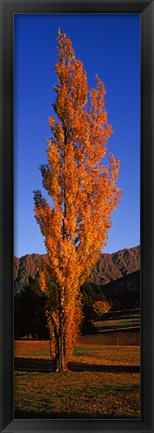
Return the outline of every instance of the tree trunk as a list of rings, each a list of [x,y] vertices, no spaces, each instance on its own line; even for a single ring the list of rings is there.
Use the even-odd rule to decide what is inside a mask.
[[[67,363],[64,351],[64,345],[62,340],[59,345],[58,352],[58,354],[56,358],[56,372],[67,371],[68,371],[67,367]]]
[[[56,363],[56,370],[54,371],[58,372],[63,371],[68,371],[67,364],[65,359],[62,355],[62,353],[59,353],[59,356],[57,356]]]
[[[64,292],[65,288],[63,286],[60,293],[59,305],[60,303],[60,322],[58,336],[58,352],[56,360],[56,372],[63,371],[67,371],[67,365],[65,349],[65,344],[64,325],[65,318],[64,303]]]

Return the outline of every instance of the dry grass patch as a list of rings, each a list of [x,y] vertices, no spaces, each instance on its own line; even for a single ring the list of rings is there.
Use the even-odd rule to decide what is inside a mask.
[[[15,417],[22,417],[55,418],[65,417],[71,418],[75,417],[80,418],[136,418],[140,418],[140,397],[139,374],[122,374],[93,372],[67,373],[41,373],[15,372],[15,386],[14,390],[15,404]]]
[[[42,372],[45,361],[50,359],[49,345],[49,341],[15,341],[15,356],[22,362],[30,363],[31,358],[34,366],[31,371],[26,371],[26,367],[22,367],[22,371],[15,371],[14,390],[15,418],[108,418],[112,419],[116,418],[133,419],[140,418],[140,377],[139,372],[133,370],[134,366],[139,366],[140,362],[140,348],[135,346],[131,347],[123,346],[122,347],[97,345],[93,346],[89,344],[78,343],[74,351],[71,361],[74,366],[74,371],[70,371],[66,373],[56,373],[50,372],[50,361],[48,371]],[[34,365],[39,362],[41,366],[41,371],[37,372]],[[105,372],[104,370],[107,365],[112,368]],[[77,366],[86,366],[82,369],[77,370]],[[119,371],[113,370],[116,365]],[[123,372],[119,369],[123,366]],[[94,372],[90,366],[94,367]]]

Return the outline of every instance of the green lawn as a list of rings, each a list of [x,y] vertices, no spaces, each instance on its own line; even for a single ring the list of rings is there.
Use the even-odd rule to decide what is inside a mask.
[[[15,417],[42,418],[62,418],[60,417],[69,418],[124,418],[135,419],[140,417],[140,395],[139,374],[129,374],[90,372],[49,373],[23,372],[15,372],[14,398],[15,404]]]
[[[112,312],[106,313],[102,316],[101,320],[93,321],[94,326],[100,331],[114,329],[118,329],[116,330],[123,328],[128,329],[134,327],[140,327],[140,313],[139,309],[134,309],[132,310],[127,310],[116,312]]]
[[[49,346],[49,341],[15,341],[15,356],[21,364],[21,370],[17,367],[14,378],[14,400],[15,418],[114,418],[118,418],[133,419],[140,418],[140,376],[139,372],[140,358],[140,350],[139,346],[102,346],[101,344],[93,345],[87,342],[85,337],[81,344],[80,340],[74,351],[70,365],[70,371],[66,373],[56,373],[52,372],[52,362],[50,365]],[[49,366],[43,370],[37,371],[37,363],[42,366],[47,365]],[[22,366],[23,361],[28,363]],[[74,370],[73,372],[71,368],[71,362]],[[31,371],[27,370],[31,365]]]
[[[97,328],[101,328],[101,330],[110,329],[114,329],[135,327],[139,327],[140,325],[140,317],[135,317],[131,318],[124,318],[105,320],[93,321],[93,323]]]
[[[74,350],[74,356],[81,357],[87,357],[92,359],[96,361],[96,360],[100,360],[103,364],[105,363],[108,365],[112,364],[125,365],[140,365],[140,350],[138,346],[134,346],[130,349],[126,347],[121,347],[111,346],[105,347],[106,346],[98,348],[86,347],[76,347]]]

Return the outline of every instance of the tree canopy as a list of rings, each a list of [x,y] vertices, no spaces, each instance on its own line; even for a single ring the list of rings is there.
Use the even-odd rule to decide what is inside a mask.
[[[106,153],[108,139],[112,132],[112,127],[108,122],[104,100],[106,92],[105,85],[97,75],[96,78],[96,88],[88,91],[87,75],[81,60],[77,59],[70,39],[58,29],[58,60],[55,67],[58,79],[57,85],[53,87],[57,96],[54,105],[55,117],[49,117],[49,123],[51,130],[52,136],[47,143],[47,164],[41,166],[43,185],[52,199],[53,206],[43,197],[40,191],[35,191],[34,197],[35,205],[35,217],[40,226],[49,259],[48,273],[45,269],[39,273],[42,291],[47,295],[49,302],[48,319],[51,341],[51,350],[55,360],[57,370],[65,369],[77,336],[80,322],[82,317],[80,288],[86,279],[97,260],[102,249],[106,245],[108,231],[111,226],[111,213],[118,205],[122,191],[117,184],[120,161],[110,154],[108,167],[102,163]]]

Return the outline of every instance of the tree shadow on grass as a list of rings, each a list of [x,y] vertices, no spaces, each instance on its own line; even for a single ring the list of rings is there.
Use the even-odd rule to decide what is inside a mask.
[[[119,420],[119,415],[113,414],[104,414],[100,415],[100,413],[96,414],[84,413],[77,412],[71,413],[70,414],[65,412],[57,413],[59,412],[53,412],[49,413],[41,411],[42,412],[30,412],[22,410],[15,410],[14,414],[14,418],[17,419],[51,419],[55,420],[66,419],[76,419],[74,420],[80,419],[78,420],[87,419],[95,420],[104,419],[111,419],[109,420],[115,419]],[[129,415],[131,414],[126,415],[122,415],[121,414],[120,419],[129,420],[140,419],[140,417],[136,417]]]
[[[78,362],[69,362],[68,365],[68,369],[73,372],[96,372],[129,373],[139,373],[140,371],[140,367],[135,365],[126,365],[128,366],[120,365],[109,365],[93,364]],[[45,373],[53,372],[54,370],[54,364],[52,360],[45,359],[27,358],[15,358],[14,361],[14,367],[15,371],[29,371]]]

